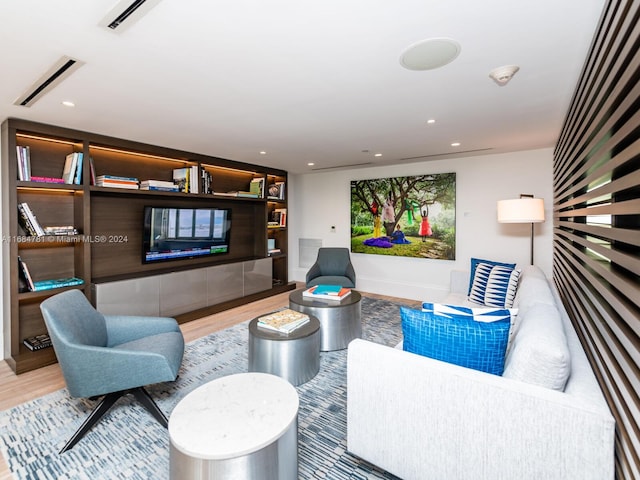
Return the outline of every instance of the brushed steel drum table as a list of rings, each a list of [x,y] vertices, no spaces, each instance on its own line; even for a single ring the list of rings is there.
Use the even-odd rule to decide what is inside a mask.
[[[296,290],[289,295],[289,308],[316,317],[320,323],[320,351],[329,351],[346,349],[351,340],[362,337],[361,312],[361,294],[354,290],[345,298],[339,301],[333,300],[311,299],[302,295],[304,290]]]
[[[292,385],[297,386],[311,380],[319,372],[320,332],[320,322],[313,316],[309,314],[309,322],[287,334],[262,328],[257,325],[259,317],[253,319],[249,324],[248,357],[248,371],[268,373],[279,376],[289,381]]]

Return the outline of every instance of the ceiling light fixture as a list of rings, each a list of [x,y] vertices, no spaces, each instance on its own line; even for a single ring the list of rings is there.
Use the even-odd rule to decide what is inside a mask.
[[[260,151],[260,153],[259,151],[260,155],[265,155],[268,153],[265,151]]]
[[[489,77],[493,79],[500,87],[506,85],[519,70],[519,67],[515,65],[505,65],[494,69],[489,73]]]
[[[432,38],[417,42],[409,46],[401,55],[400,62],[402,66],[410,70],[429,70],[438,68],[446,65],[451,62],[459,55],[461,48],[459,43],[449,38]]]
[[[383,155],[381,153],[377,153],[373,155],[376,157],[380,157]]]
[[[306,164],[309,166],[313,166],[316,164],[312,162],[310,162]]]
[[[455,142],[451,143],[451,146],[453,147],[457,147],[461,145],[461,143],[459,142]]]
[[[62,105],[66,106],[67,107],[75,107],[75,104],[73,102],[69,101],[62,101]]]
[[[427,124],[433,124],[437,121],[434,119],[429,119],[428,121],[427,119]]]

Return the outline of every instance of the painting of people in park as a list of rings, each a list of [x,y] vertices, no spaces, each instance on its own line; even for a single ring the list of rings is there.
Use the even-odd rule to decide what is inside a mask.
[[[362,253],[435,259],[455,260],[455,173],[446,173],[351,181],[351,252]]]

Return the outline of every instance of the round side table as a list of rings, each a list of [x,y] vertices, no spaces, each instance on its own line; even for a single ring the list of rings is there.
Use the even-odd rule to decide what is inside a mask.
[[[258,480],[298,480],[297,419],[299,400],[295,388],[287,381],[277,376],[261,373],[242,373],[219,378],[197,388],[184,397],[175,407],[169,418],[170,452],[170,480],[184,480],[193,479],[204,480],[235,479]]]
[[[248,357],[248,371],[270,373],[282,377],[295,386],[302,384],[312,379],[319,372],[320,332],[320,323],[316,317],[310,315],[307,323],[288,334],[289,335],[258,327],[258,318],[253,319],[249,324]]]
[[[289,307],[294,310],[317,317],[320,322],[320,351],[328,351],[345,349],[351,340],[362,337],[361,312],[361,294],[354,290],[342,301],[307,298],[302,295],[304,290],[296,290],[289,295]]]

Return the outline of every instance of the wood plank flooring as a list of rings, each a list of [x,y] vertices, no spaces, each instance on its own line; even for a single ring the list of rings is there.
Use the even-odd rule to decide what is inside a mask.
[[[63,388],[65,384],[59,366],[55,364],[16,376],[5,361],[0,361],[0,410],[4,410]],[[180,325],[186,343],[207,335],[213,332],[227,328],[237,323],[250,319],[281,307],[288,306],[289,291],[281,294],[257,301]],[[361,292],[365,296],[403,302],[419,307],[421,302]],[[14,480],[4,459],[0,456],[0,480]],[[298,287],[302,287],[301,283]]]

